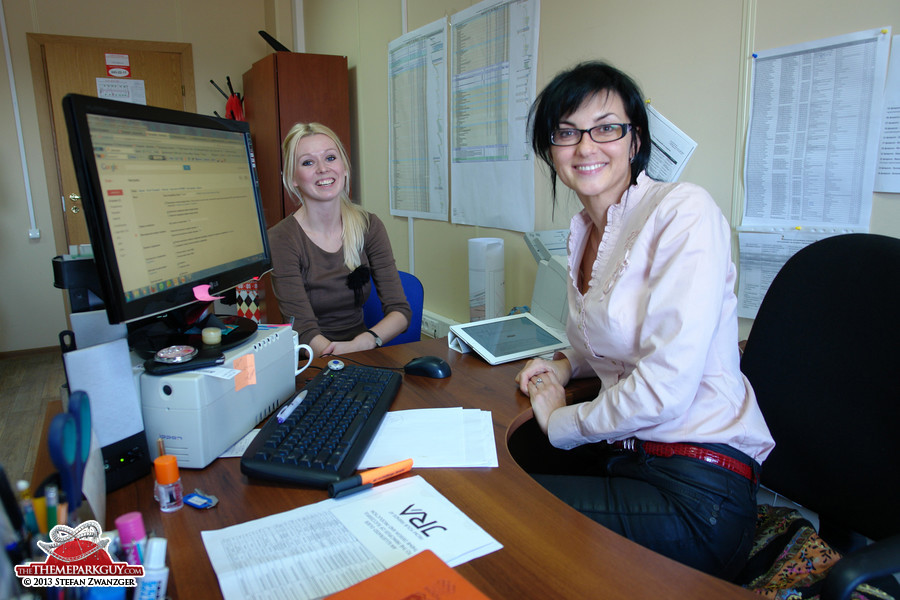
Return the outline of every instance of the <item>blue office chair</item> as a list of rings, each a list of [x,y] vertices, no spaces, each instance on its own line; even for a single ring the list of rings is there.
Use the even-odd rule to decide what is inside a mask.
[[[900,239],[872,234],[848,234],[823,239],[799,251],[780,270],[765,295],[749,335],[740,367],[751,383],[777,446],[762,466],[761,484],[819,515],[819,536],[843,555],[820,581],[810,581],[809,595],[820,593],[823,600],[846,598],[865,580],[895,595],[899,588],[890,576],[900,570],[900,458],[898,375],[900,328],[896,305],[900,296]],[[868,546],[862,536],[874,541]]]
[[[417,341],[421,340],[421,335],[424,295],[424,289],[422,283],[413,275],[407,272],[399,271],[401,283],[408,302],[412,311],[412,316],[407,330],[385,344],[385,346]],[[364,321],[367,327],[371,327],[384,318],[381,301],[378,296],[373,282],[370,295],[363,307],[364,315]]]

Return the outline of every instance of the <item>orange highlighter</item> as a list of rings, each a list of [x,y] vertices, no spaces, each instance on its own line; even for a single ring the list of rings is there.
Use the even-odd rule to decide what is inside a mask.
[[[329,484],[329,497],[338,498],[359,492],[370,488],[375,484],[392,478],[398,476],[411,470],[414,460],[410,458],[393,464],[365,471],[351,477]]]

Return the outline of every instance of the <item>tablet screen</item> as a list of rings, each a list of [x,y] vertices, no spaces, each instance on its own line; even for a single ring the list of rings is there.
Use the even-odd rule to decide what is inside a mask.
[[[498,357],[532,351],[536,349],[560,344],[562,341],[558,339],[527,318],[497,320],[489,322],[466,325],[464,329],[466,333],[479,343],[494,356]]]

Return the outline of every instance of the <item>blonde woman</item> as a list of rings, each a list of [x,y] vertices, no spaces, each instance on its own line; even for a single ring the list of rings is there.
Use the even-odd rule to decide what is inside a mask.
[[[346,152],[336,134],[327,127],[318,123],[297,123],[287,134],[283,143],[283,184],[300,207],[268,231],[273,261],[273,286],[284,320],[292,321],[301,343],[310,344],[316,355],[341,354],[376,348],[406,330],[412,313],[403,291],[385,227],[379,218],[351,202],[349,198],[350,165]],[[386,317],[369,329],[364,323],[362,307],[371,290],[370,274],[375,284]]]

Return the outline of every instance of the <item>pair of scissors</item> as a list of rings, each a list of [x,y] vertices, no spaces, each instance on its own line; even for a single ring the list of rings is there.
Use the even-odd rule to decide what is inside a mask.
[[[69,525],[78,525],[77,509],[81,505],[83,476],[90,449],[91,439],[91,410],[88,395],[82,391],[73,391],[69,397],[68,411],[57,415],[52,419],[48,435],[48,443],[52,461],[59,471],[62,487],[66,494],[68,505]]]

